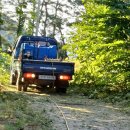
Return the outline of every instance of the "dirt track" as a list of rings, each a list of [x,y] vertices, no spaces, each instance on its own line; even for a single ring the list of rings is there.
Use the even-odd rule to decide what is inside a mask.
[[[52,121],[52,128],[51,126],[49,130],[130,130],[130,115],[129,115],[122,111],[121,110],[118,106],[102,102],[98,100],[96,100],[88,99],[87,97],[83,96],[70,95],[66,94],[67,95],[62,95],[54,93],[48,94],[44,93],[40,93],[34,90],[30,90],[30,92],[20,92],[24,98],[24,96],[26,96],[28,100],[28,106],[32,108],[32,110],[38,112],[42,115],[44,109],[45,110],[46,110],[47,115]],[[6,90],[9,92],[13,92],[17,93],[15,88],[14,87],[10,90]],[[24,130],[32,130],[34,129],[29,129],[26,126]],[[61,110],[61,111],[57,108],[56,104],[57,102],[57,104]],[[68,128],[66,127],[66,123],[67,122]],[[65,119],[63,117],[63,113],[65,117]],[[40,129],[35,129],[38,130],[42,130]],[[65,120],[66,118],[66,122],[65,122]]]
[[[130,116],[125,114],[126,113],[121,112],[119,107],[113,106],[110,104],[103,103],[97,100],[87,99],[86,97],[82,96],[59,95],[55,94],[51,95],[41,94],[35,93],[37,94],[31,93],[27,93],[31,98],[32,103],[31,104],[34,110],[42,110],[44,107],[47,112],[49,116],[49,117],[53,122],[53,124],[54,130],[130,130]],[[68,125],[69,128],[67,129],[65,124],[65,120],[64,120],[62,115],[59,111],[59,110],[56,106],[50,99],[50,98],[57,103],[66,118]]]

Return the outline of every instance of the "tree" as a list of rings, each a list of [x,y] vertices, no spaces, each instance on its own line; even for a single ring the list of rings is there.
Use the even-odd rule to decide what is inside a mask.
[[[71,15],[68,10],[72,7],[67,3],[62,3],[61,1],[57,0],[58,1],[49,0],[45,1],[43,0],[41,4],[40,13],[41,14],[39,18],[39,23],[41,20],[42,25],[41,34],[45,36],[57,37],[58,34],[59,38],[59,42],[60,40],[59,44],[60,44],[59,46],[60,50],[65,43],[65,33],[63,31],[64,27],[67,26],[68,21],[61,15],[69,15],[67,16]],[[66,56],[66,52],[64,51],[63,50],[62,55],[64,55],[65,58]]]
[[[74,1],[69,2],[65,1],[64,2],[60,0],[61,1],[49,0],[39,0],[40,5],[39,3],[38,5],[38,1],[34,0],[13,0],[15,1],[9,0],[2,0],[3,6],[3,8],[7,8],[6,5],[11,5],[9,6],[15,8],[15,11],[10,11],[4,10],[11,19],[15,19],[17,23],[14,25],[17,25],[17,27],[15,30],[15,31],[17,34],[17,36],[24,34],[29,34],[33,35],[36,34],[36,35],[40,33],[41,35],[54,37],[58,37],[59,42],[61,45],[61,46],[65,44],[66,40],[65,35],[66,35],[65,28],[70,24],[67,24],[71,21],[67,20],[74,14],[73,7],[73,6],[76,6],[71,3],[74,3]],[[71,8],[71,13],[70,11]],[[16,19],[17,17],[17,21]]]
[[[75,32],[72,32],[69,42],[72,43],[67,46],[69,50],[80,62],[82,67],[78,74],[75,78],[75,82],[81,85],[79,90],[83,89],[84,93],[93,93],[97,91],[102,92],[110,93],[111,92],[123,92],[128,91],[130,84],[130,79],[129,81],[130,74],[128,70],[129,64],[130,53],[128,48],[130,35],[130,13],[129,15],[130,10],[130,6],[128,2],[124,0],[106,0],[102,1],[98,0],[92,1],[94,0],[83,0],[84,6],[86,11],[81,17],[81,21],[75,23],[73,26],[75,28]]]
[[[36,10],[37,10],[36,4],[37,6],[36,1],[37,0],[32,0],[28,1],[29,5],[32,4],[32,10],[31,8],[29,12],[30,16],[29,15],[26,19],[28,22],[26,29],[27,30],[26,33],[27,34],[33,35],[35,33],[36,27],[37,14]],[[39,22],[39,21],[38,20],[38,22]]]
[[[28,8],[27,7],[27,2],[23,1],[25,0],[20,1],[18,0],[18,6],[16,7],[16,11],[18,18],[18,22],[17,35],[18,36],[22,34],[24,26],[26,16],[23,10],[24,9]]]

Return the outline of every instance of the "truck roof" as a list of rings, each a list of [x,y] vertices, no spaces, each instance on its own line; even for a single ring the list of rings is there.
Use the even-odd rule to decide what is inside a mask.
[[[36,42],[34,41],[39,41],[48,42],[52,45],[57,45],[57,43],[56,39],[50,37],[40,36],[32,36],[22,35],[24,36],[20,36],[18,41],[19,43],[19,44],[24,42],[27,41],[25,42],[29,41],[32,42],[30,41]]]

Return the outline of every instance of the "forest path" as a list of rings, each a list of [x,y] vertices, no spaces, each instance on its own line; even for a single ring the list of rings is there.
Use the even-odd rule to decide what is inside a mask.
[[[108,103],[101,102],[100,100],[89,99],[85,96],[74,95],[66,94],[57,94],[53,92],[49,93],[41,92],[34,90],[31,89],[27,92],[17,92],[19,93],[23,96],[27,97],[28,107],[32,107],[31,108],[33,112],[38,112],[42,115],[44,109],[46,114],[46,115],[52,122],[52,127],[48,130],[130,130],[130,117],[128,113],[123,112],[119,106]],[[14,88],[9,89],[11,90],[6,90],[9,92],[17,93],[16,89]],[[34,130],[27,127],[25,127],[24,130]],[[40,129],[35,129],[38,130],[42,130]]]
[[[114,105],[102,102],[98,100],[93,100],[88,98],[84,96],[68,95],[53,94],[37,93],[26,93],[31,96],[33,109],[39,110],[39,111],[44,108],[47,112],[50,119],[52,120],[53,124],[54,130],[130,130],[130,116],[123,113],[119,107]],[[67,123],[68,129],[66,126]]]

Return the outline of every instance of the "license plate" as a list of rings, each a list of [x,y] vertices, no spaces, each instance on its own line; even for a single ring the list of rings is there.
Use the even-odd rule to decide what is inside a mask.
[[[45,75],[39,75],[39,79],[52,80],[56,80],[56,77],[55,76]]]

